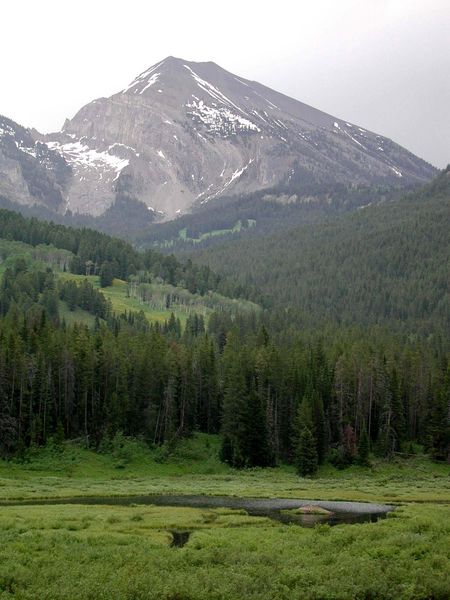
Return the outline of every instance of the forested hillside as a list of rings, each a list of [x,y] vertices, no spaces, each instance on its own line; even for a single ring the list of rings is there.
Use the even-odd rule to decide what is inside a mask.
[[[273,307],[279,294],[281,310],[227,310],[225,302],[209,313],[207,321],[192,308],[183,326],[174,316],[162,323],[150,322],[142,311],[113,312],[109,298],[91,284],[94,273],[106,292],[114,278],[120,277],[130,296],[164,290],[171,303],[176,285],[183,293],[211,298],[222,289],[249,297],[259,292],[217,276],[208,266],[201,267],[150,251],[138,252],[129,244],[91,230],[78,230],[26,218],[7,211],[0,211],[1,258],[0,313],[0,450],[3,456],[25,456],[27,447],[78,438],[94,450],[118,435],[137,436],[167,452],[181,439],[196,431],[222,434],[221,459],[235,467],[264,466],[293,461],[301,475],[312,474],[326,459],[341,467],[357,462],[367,465],[371,450],[386,458],[413,449],[411,443],[421,443],[437,460],[448,458],[449,431],[447,417],[450,388],[449,355],[440,336],[421,336],[415,320],[423,327],[425,309],[422,305],[416,318],[414,300],[406,304],[405,332],[371,325],[377,315],[389,326],[389,314],[373,310],[360,328],[346,327],[353,304],[357,315],[363,315],[368,302],[379,297],[369,288],[373,273],[389,273],[393,288],[381,298],[418,296],[417,290],[428,298],[429,322],[437,327],[444,318],[442,312],[446,267],[448,173],[420,193],[368,214],[368,221],[356,217],[319,229],[316,240],[297,235],[269,239],[265,256],[250,247],[236,250],[244,267],[254,261],[251,282],[260,280]],[[308,329],[299,327],[287,305],[295,303],[302,267],[310,278],[322,272],[319,283],[329,285],[339,279],[339,263],[346,255],[352,269],[363,264],[359,281],[368,280],[366,287],[358,288],[344,268],[346,287],[330,287],[334,294],[320,300],[321,287],[310,288],[309,306],[298,302],[304,313],[311,312]],[[79,309],[92,316],[90,321],[66,320],[59,309],[62,301],[70,312]],[[314,320],[331,316],[320,311],[336,302],[334,326],[313,327]],[[213,259],[237,265],[237,259],[228,246]],[[275,265],[280,275],[273,290],[268,275]],[[306,270],[304,256],[317,258],[317,269]],[[323,244],[323,253],[309,254],[317,240]],[[375,292],[387,281],[379,275]],[[397,284],[405,274],[406,292]],[[404,206],[410,209],[401,220],[398,216]],[[428,230],[429,244],[422,245]],[[411,223],[418,237],[411,237]],[[277,243],[283,253],[276,254]]]
[[[181,438],[197,431],[222,434],[222,459],[237,467],[273,465],[281,461],[296,462],[300,473],[310,474],[327,458],[342,467],[356,461],[368,462],[369,448],[386,457],[407,449],[410,441],[421,442],[437,458],[447,458],[448,431],[446,417],[450,380],[447,368],[448,358],[437,348],[425,342],[405,342],[388,335],[342,332],[335,342],[324,347],[319,339],[296,342],[287,350],[272,343],[268,333],[255,316],[233,318],[222,313],[211,316],[207,331],[201,318],[190,316],[183,331],[174,319],[164,325],[150,324],[139,313],[113,317],[101,293],[86,284],[75,290],[65,286],[58,288],[51,272],[28,271],[20,260],[15,267],[4,272],[0,295],[0,434],[2,455],[21,455],[29,445],[43,445],[51,439],[82,439],[94,449],[121,432],[129,436],[140,436],[152,445],[163,445],[168,451]],[[58,316],[56,294],[98,317],[93,326],[65,324]]]
[[[231,297],[245,296],[245,291],[222,277],[215,274],[207,266],[197,266],[189,260],[181,262],[173,256],[166,256],[154,251],[139,252],[130,244],[122,240],[91,229],[82,228],[78,229],[33,218],[27,218],[15,212],[0,208],[0,239],[24,243],[33,247],[48,246],[69,252],[71,259],[66,269],[75,274],[100,275],[106,282],[116,278],[127,280],[132,276],[143,276],[147,272],[160,281],[174,286],[178,285],[185,288],[192,293],[204,294],[208,291],[215,291]]]
[[[215,199],[205,204],[198,205],[191,214],[187,214],[166,223],[153,223],[134,234],[136,244],[143,247],[153,247],[166,252],[187,252],[194,247],[207,248],[229,239],[234,241],[248,237],[266,236],[295,226],[315,224],[355,210],[360,207],[396,199],[405,193],[405,187],[332,184],[300,184],[289,181],[285,184],[250,194]]]
[[[244,286],[254,286],[261,290],[272,308],[283,307],[289,310],[290,319],[306,325],[317,325],[329,322],[342,325],[359,324],[367,325],[384,324],[406,331],[427,334],[434,332],[446,336],[450,329],[450,306],[449,285],[450,263],[450,168],[419,191],[411,193],[398,201],[365,208],[336,220],[310,227],[304,226],[260,239],[242,239],[192,253],[195,259],[226,275],[232,275]]]

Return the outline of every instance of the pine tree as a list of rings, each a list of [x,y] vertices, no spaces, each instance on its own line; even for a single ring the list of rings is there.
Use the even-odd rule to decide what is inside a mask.
[[[102,288],[111,286],[113,283],[113,278],[114,276],[112,268],[110,263],[106,262],[102,264],[102,266],[100,270],[100,287],[103,287]]]
[[[302,401],[298,410],[297,419],[297,430],[296,434],[295,463],[298,474],[303,477],[313,475],[317,472],[318,466],[317,440],[313,432],[313,425],[311,401],[309,397],[305,396]]]
[[[246,466],[253,467],[265,467],[273,465],[273,458],[269,441],[266,416],[257,393],[253,389],[249,394],[246,410],[246,427],[244,447],[246,462]]]
[[[309,427],[303,426],[300,432],[296,456],[296,466],[298,474],[303,477],[314,475],[317,471],[318,467],[318,459],[316,447],[316,441]]]
[[[224,351],[223,359],[224,371],[223,393],[224,393],[221,434],[222,438],[221,459],[235,467],[241,468],[247,466],[247,458],[245,448],[246,426],[245,422],[248,397],[245,368],[246,364],[243,354],[239,347],[239,343],[235,336],[230,336]]]
[[[349,423],[344,427],[343,434],[343,456],[344,460],[347,465],[351,465],[354,461],[357,455],[356,438],[355,432],[353,428]]]
[[[433,399],[429,410],[428,427],[428,447],[432,456],[436,460],[445,460],[450,462],[450,368],[448,368],[445,380]]]
[[[359,465],[364,466],[369,466],[370,462],[369,461],[369,450],[370,452],[369,443],[369,439],[365,427],[364,427],[361,432],[359,437],[358,444],[357,461]]]

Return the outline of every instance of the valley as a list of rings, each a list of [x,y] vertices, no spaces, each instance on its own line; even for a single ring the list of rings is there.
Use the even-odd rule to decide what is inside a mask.
[[[434,49],[439,32],[448,29],[430,4],[425,12],[399,2],[361,3],[276,4],[268,11],[245,4],[220,6],[91,3],[60,12],[45,1],[8,21],[9,2],[4,6],[5,79],[0,118],[0,600],[447,600],[450,596],[450,169],[442,160],[448,125],[439,110],[446,92],[444,53]],[[411,144],[422,156],[439,156],[441,170],[403,146]]]
[[[241,598],[243,584],[248,598],[333,597],[444,597],[448,584],[448,430],[445,419],[449,385],[446,337],[422,334],[428,326],[414,311],[391,320],[386,311],[378,327],[353,314],[354,326],[329,318],[327,326],[315,325],[311,306],[309,321],[289,310],[282,290],[294,290],[288,255],[266,271],[281,276],[274,295],[269,278],[263,294],[256,289],[264,282],[264,266],[258,265],[252,285],[232,281],[233,271],[246,272],[231,261],[275,260],[285,241],[266,239],[265,255],[260,249],[261,239],[235,241],[237,254],[229,254],[229,242],[209,249],[219,274],[186,258],[179,259],[150,250],[139,251],[126,242],[92,230],[71,228],[23,217],[11,211],[0,211],[0,340],[0,363],[2,367],[0,489],[0,598],[77,597],[198,598]],[[348,226],[380,241],[379,263],[399,244],[405,248],[412,227],[418,245],[425,230],[437,244],[422,247],[432,257],[426,270],[437,291],[445,254],[445,215],[448,209],[448,171],[431,184],[404,199],[315,228],[316,242],[324,248],[321,227],[330,241],[325,255],[337,258]],[[409,248],[403,260],[401,286],[393,276],[390,286],[397,293],[415,283],[418,263]],[[427,304],[430,331],[440,332],[445,314]],[[305,502],[309,510],[331,509],[331,515],[298,514]],[[305,233],[304,249],[297,258],[315,247]],[[320,285],[308,283],[309,293],[322,294]],[[379,320],[381,315],[373,305],[368,313]],[[365,244],[365,256],[371,266],[370,244]],[[193,258],[203,260],[204,247]]]

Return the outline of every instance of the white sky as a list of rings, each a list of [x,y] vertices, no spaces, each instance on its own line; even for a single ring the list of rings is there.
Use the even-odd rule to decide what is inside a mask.
[[[169,55],[195,61],[214,61],[233,73],[262,83],[332,114],[391,138],[440,168],[450,162],[450,0],[274,0],[268,1],[220,0],[180,1],[166,0],[3,0],[1,8],[0,51],[0,112],[26,126],[33,126],[44,132],[60,129],[65,117],[72,117],[82,105],[99,96],[107,96],[121,89],[147,67]]]

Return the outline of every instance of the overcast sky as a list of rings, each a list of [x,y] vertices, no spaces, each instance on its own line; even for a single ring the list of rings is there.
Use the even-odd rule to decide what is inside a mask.
[[[66,116],[71,118],[81,106],[99,96],[107,96],[121,89],[144,69],[169,55],[195,61],[214,61],[235,74],[258,81],[320,109],[389,137],[438,167],[444,167],[450,160],[450,0],[274,0],[268,1],[202,0],[196,2],[161,0],[3,0],[1,12],[0,57],[0,112],[26,126],[33,126],[43,132],[60,129]]]

